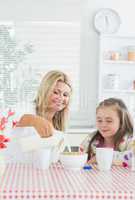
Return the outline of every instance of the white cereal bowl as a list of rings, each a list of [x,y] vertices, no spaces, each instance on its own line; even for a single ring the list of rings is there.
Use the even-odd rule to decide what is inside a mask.
[[[84,166],[87,161],[87,155],[88,157],[87,153],[71,152],[64,152],[60,154],[60,160],[64,168],[73,170],[79,170]]]

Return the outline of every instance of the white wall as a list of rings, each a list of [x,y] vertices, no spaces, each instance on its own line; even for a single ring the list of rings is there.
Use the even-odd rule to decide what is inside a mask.
[[[64,21],[69,20],[74,21],[78,21],[80,20],[80,16],[81,0],[24,0],[20,1],[16,0],[1,0],[0,3],[0,20],[16,20],[14,21],[23,20],[37,20],[35,21],[42,20],[62,20]]]

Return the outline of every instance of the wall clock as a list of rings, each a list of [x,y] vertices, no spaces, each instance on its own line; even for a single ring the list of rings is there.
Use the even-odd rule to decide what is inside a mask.
[[[120,16],[119,15],[115,10],[108,8],[103,8],[98,11],[94,17],[94,24],[95,28],[98,33],[109,34],[116,33],[118,30],[120,26],[121,22]]]

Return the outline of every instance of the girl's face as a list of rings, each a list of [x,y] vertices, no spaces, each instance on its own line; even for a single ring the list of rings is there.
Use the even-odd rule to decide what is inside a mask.
[[[110,136],[110,138],[115,135],[118,130],[120,126],[120,121],[117,111],[112,107],[102,107],[104,108],[99,108],[97,111],[96,118],[96,122],[97,128],[101,134],[104,138],[109,138]]]
[[[55,86],[50,94],[49,98],[48,99],[48,109],[49,109],[54,112],[57,112],[62,110],[67,107],[67,106],[69,103],[69,101],[71,93],[71,89],[68,85],[63,82],[59,81],[58,80]]]

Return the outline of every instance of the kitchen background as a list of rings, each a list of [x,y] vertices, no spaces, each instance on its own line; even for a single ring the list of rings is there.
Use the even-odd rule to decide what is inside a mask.
[[[39,32],[43,31],[44,22],[57,24],[56,28],[54,31],[54,25],[53,28],[53,32],[57,31],[62,33],[62,30],[65,30],[63,34],[69,39],[69,34],[72,38],[70,47],[72,50],[75,46],[74,54],[75,56],[71,58],[71,62],[68,63],[69,57],[63,61],[64,66],[70,65],[72,69],[71,76],[73,80],[73,86],[75,87],[74,102],[72,105],[70,125],[70,129],[69,132],[74,133],[88,133],[90,129],[92,129],[95,123],[95,111],[96,105],[99,100],[99,94],[101,91],[100,85],[100,81],[101,77],[99,73],[99,68],[104,69],[104,65],[100,63],[101,50],[102,50],[100,40],[99,34],[95,31],[94,24],[94,17],[97,11],[102,8],[110,8],[115,10],[119,15],[121,19],[121,24],[118,32],[113,34],[113,36],[118,35],[121,37],[125,37],[127,38],[134,37],[135,33],[134,19],[135,15],[134,8],[134,0],[127,1],[117,0],[97,0],[93,1],[87,0],[40,0],[36,1],[28,0],[21,1],[13,0],[12,2],[10,0],[0,1],[0,20],[2,23],[9,22],[14,22],[12,26],[20,27],[16,30],[20,31],[20,35],[18,37],[18,41],[20,38],[26,39],[20,30],[26,31],[27,32],[32,22],[36,23],[33,25],[38,34],[38,26],[40,23]],[[31,62],[31,66],[36,66],[31,54],[27,56],[27,66]],[[60,64],[62,67],[62,62],[57,62],[59,63],[52,62],[53,66],[57,67]],[[39,69],[42,69],[44,62],[37,63],[40,64]],[[71,69],[65,67],[63,69],[70,73]],[[131,98],[131,104],[134,104],[134,94],[132,94],[133,98]],[[120,74],[124,66],[119,66],[119,73]],[[34,38],[32,34],[32,38],[29,38],[30,43]],[[37,52],[36,51],[33,44],[33,53]],[[78,142],[82,139],[80,135],[77,142]],[[74,36],[76,38],[76,42],[74,45]],[[132,65],[132,71],[135,71],[134,68],[133,70],[134,65]],[[112,72],[108,72],[108,74],[112,74]],[[132,40],[129,44],[132,45]],[[59,60],[62,56],[59,55]],[[18,111],[21,108],[17,107]],[[66,29],[63,26],[66,25]],[[129,67],[129,73],[131,68]],[[71,31],[73,34],[70,35]],[[133,39],[134,44],[135,39]],[[128,46],[128,41],[126,45]],[[109,52],[109,46],[108,49]]]

